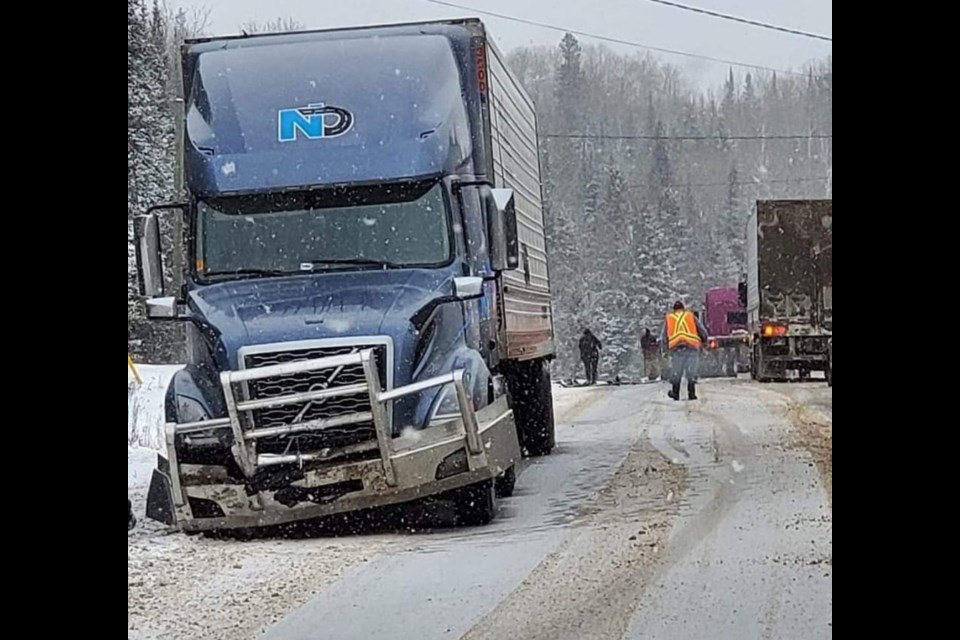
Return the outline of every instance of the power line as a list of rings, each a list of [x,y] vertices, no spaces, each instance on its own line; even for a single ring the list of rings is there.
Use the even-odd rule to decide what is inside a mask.
[[[665,186],[672,188],[699,187],[740,186],[750,186],[757,187],[769,184],[778,184],[801,183],[818,182],[830,180],[830,176],[820,176],[808,178],[780,179],[767,180],[759,182],[732,182],[727,181],[721,182],[695,183],[690,183],[670,184]],[[647,188],[648,184],[629,184],[625,187],[630,189]]]
[[[685,5],[667,0],[647,0],[647,1],[680,9],[758,27],[777,31],[790,34],[832,42],[832,37],[797,30],[778,26],[770,24],[711,11],[696,7]]]
[[[797,140],[820,139],[832,139],[832,134],[775,135],[761,136],[739,136],[735,135],[727,136],[661,136],[639,135],[614,135],[592,134],[571,134],[546,133],[540,134],[540,138],[581,139],[629,140],[702,141],[754,140]]]
[[[714,57],[677,50],[658,47],[637,42],[572,29],[475,8],[441,0],[422,0],[429,3],[459,9],[506,20],[548,29],[563,33],[568,33],[607,42],[635,47],[662,53],[715,62],[740,67],[777,73],[801,76],[806,75],[801,72],[780,69]]]

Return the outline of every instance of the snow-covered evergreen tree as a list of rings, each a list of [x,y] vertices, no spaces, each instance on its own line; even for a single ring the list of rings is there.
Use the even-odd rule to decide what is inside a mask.
[[[169,200],[172,194],[173,180],[172,160],[173,124],[167,100],[167,73],[166,38],[163,17],[156,3],[149,12],[143,0],[128,0],[128,336],[141,341],[134,350],[139,356],[154,360],[170,359],[179,349],[176,329],[170,325],[165,329],[147,323],[139,296],[135,261],[133,223],[135,216],[146,211],[149,206]],[[167,259],[168,277],[173,266]],[[169,238],[169,225],[163,226]]]

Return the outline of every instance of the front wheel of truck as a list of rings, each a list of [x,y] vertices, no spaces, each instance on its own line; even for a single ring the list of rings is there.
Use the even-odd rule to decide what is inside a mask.
[[[518,363],[509,379],[512,405],[514,411],[521,448],[525,456],[533,457],[549,455],[555,445],[555,426],[552,399],[552,388],[549,370],[544,360],[534,360],[528,362]]]
[[[496,479],[496,492],[498,498],[506,498],[511,497],[514,491],[516,482],[516,477],[515,464],[507,469],[503,474]]]
[[[481,526],[489,523],[495,518],[497,507],[497,494],[494,480],[487,480],[465,487],[457,491],[455,498],[458,525],[463,526]]]

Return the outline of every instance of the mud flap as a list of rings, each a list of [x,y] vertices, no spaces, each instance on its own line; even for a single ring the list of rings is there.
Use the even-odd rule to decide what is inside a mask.
[[[167,525],[175,525],[173,502],[172,487],[169,475],[159,469],[154,469],[147,497],[146,516],[151,519]]]

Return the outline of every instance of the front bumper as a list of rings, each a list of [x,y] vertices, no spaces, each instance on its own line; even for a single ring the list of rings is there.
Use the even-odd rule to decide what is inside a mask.
[[[513,413],[505,396],[475,412],[459,371],[388,391],[380,389],[373,350],[220,374],[230,417],[185,424],[166,424],[168,463],[155,469],[151,492],[150,516],[189,531],[270,526],[339,513],[409,501],[499,476],[521,458]],[[387,404],[398,398],[450,383],[454,383],[462,417],[436,426],[392,436],[387,417]],[[362,364],[367,382],[259,400],[236,401],[235,387],[254,379]],[[269,435],[303,433],[372,420],[377,438],[338,449],[286,454],[257,454],[256,441]],[[251,419],[255,410],[349,394],[368,394],[370,411],[259,430]],[[230,474],[225,466],[181,464],[177,456],[177,435],[228,428],[232,431],[232,455],[244,477]],[[267,471],[275,478],[266,484],[258,480]],[[379,455],[356,461],[357,454],[375,452]]]

